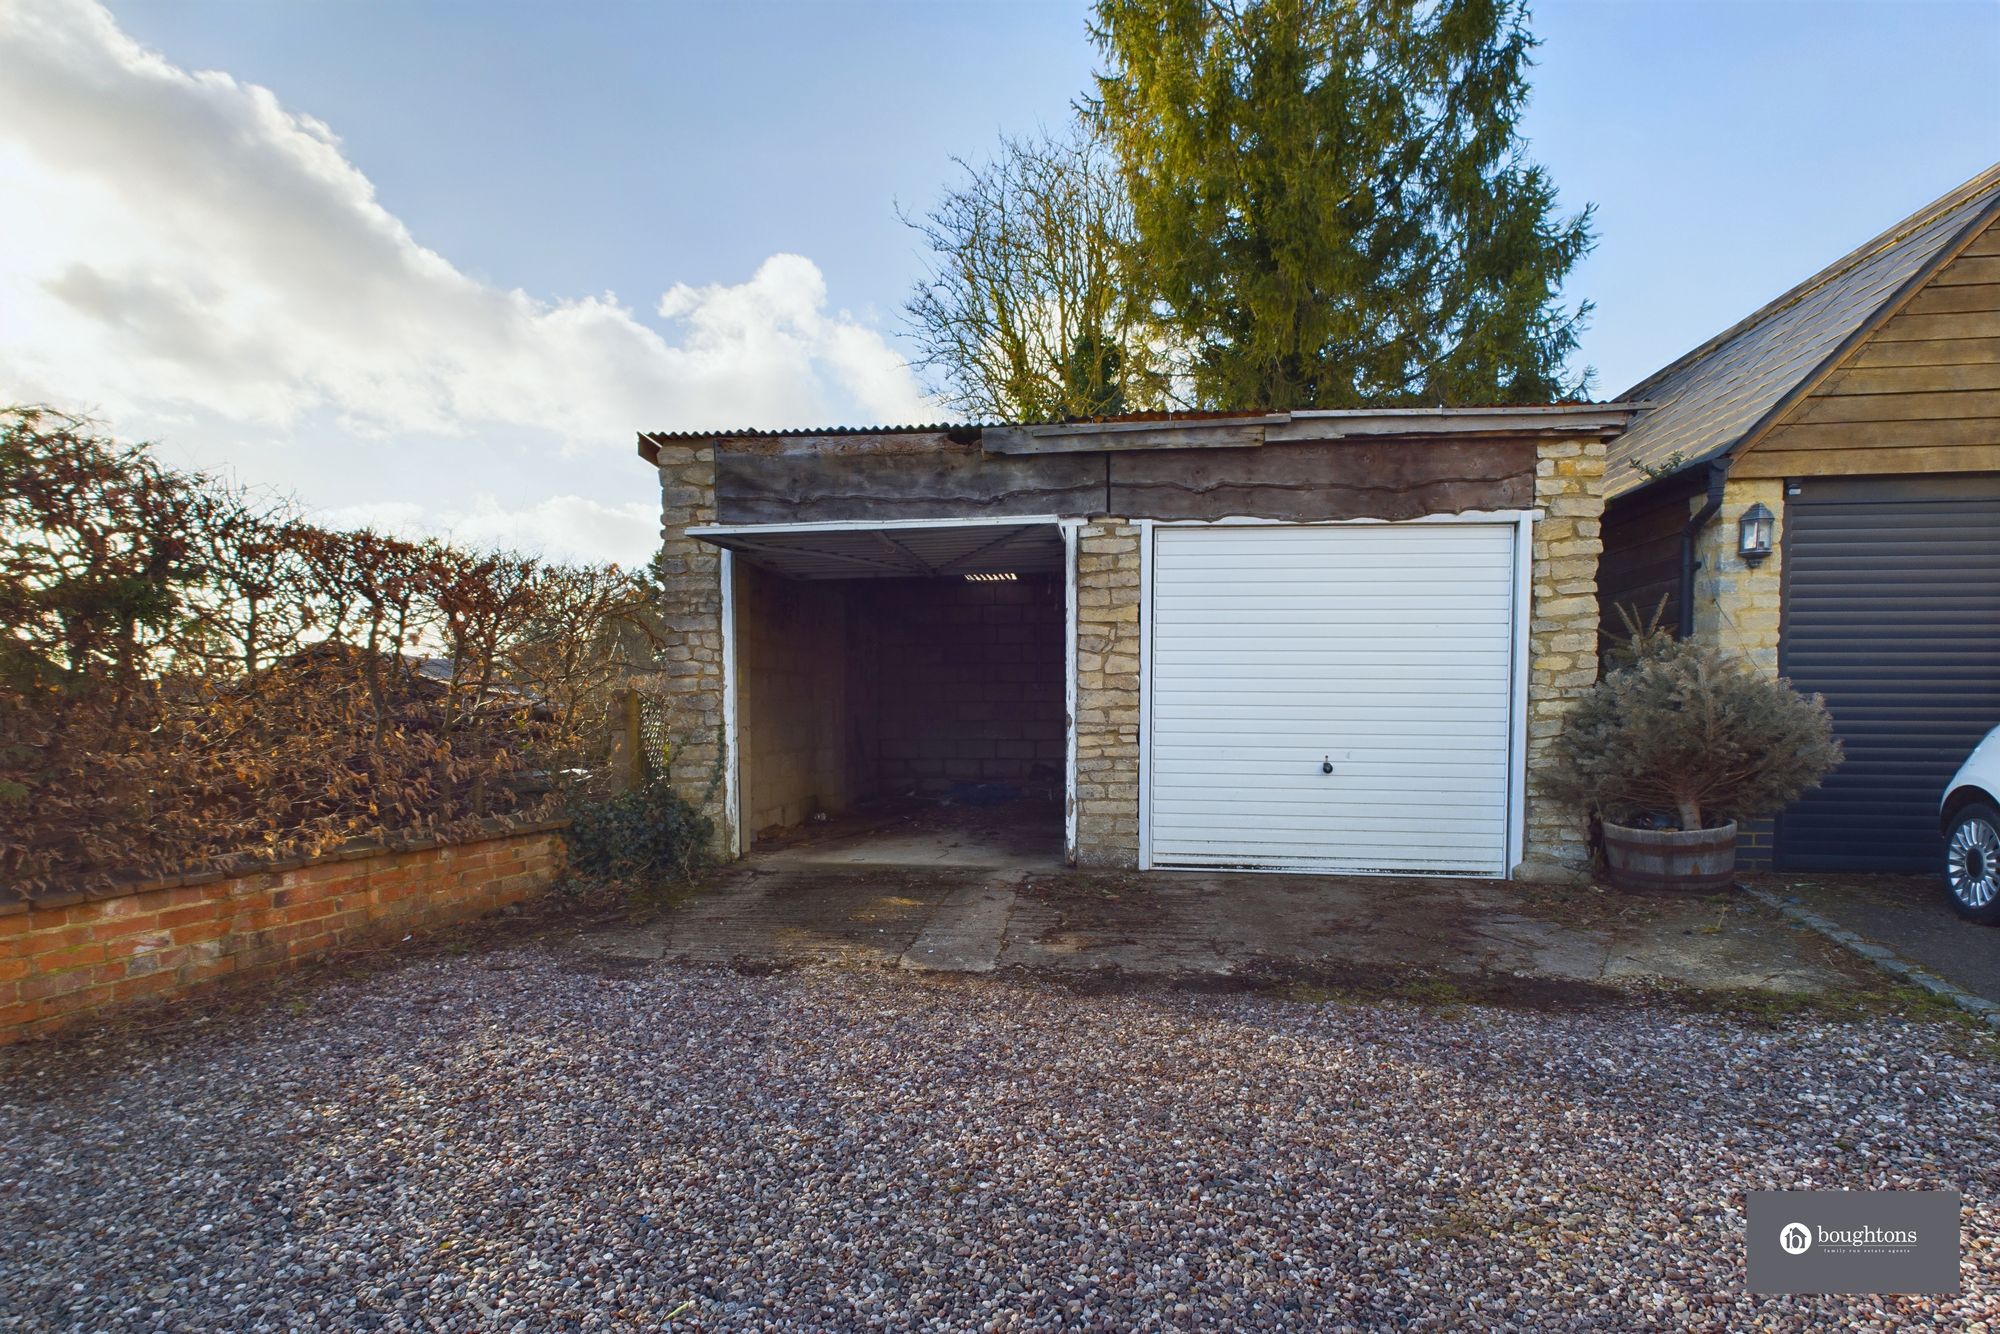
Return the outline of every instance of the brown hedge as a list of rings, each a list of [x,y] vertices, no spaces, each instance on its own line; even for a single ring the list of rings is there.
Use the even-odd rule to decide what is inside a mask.
[[[146,449],[106,440],[81,420],[42,408],[0,411],[0,887],[21,895],[178,873],[245,858],[290,858],[366,838],[449,837],[506,816],[539,817],[566,788],[596,780],[606,695],[647,653],[649,600],[645,581],[612,567],[576,567],[367,531],[332,531],[235,488],[162,468]]]

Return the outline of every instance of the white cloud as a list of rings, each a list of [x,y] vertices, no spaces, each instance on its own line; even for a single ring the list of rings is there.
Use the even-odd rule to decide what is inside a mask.
[[[506,508],[493,495],[480,495],[463,507],[443,505],[429,507],[405,500],[343,506],[324,513],[325,521],[340,527],[366,527],[403,536],[442,535],[469,545],[534,551],[561,550],[581,560],[632,563],[634,552],[646,553],[657,545],[661,519],[658,505],[640,502],[612,505],[574,495],[552,496],[521,508]]]
[[[652,481],[631,453],[636,429],[926,420],[939,412],[880,333],[828,307],[824,277],[808,258],[777,254],[740,285],[671,286],[656,308],[673,336],[664,336],[608,294],[551,302],[477,282],[422,245],[384,208],[327,125],[285,109],[274,93],[217,72],[187,72],[129,40],[100,6],[78,0],[0,0],[0,196],[7,200],[0,256],[0,396],[97,410],[120,435],[159,437],[172,452],[295,491],[302,501],[342,512],[400,513],[402,523],[569,551],[640,558],[651,545]]]

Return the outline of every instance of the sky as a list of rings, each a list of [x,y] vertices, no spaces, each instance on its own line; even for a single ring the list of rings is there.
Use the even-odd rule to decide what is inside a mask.
[[[897,211],[917,213],[1000,137],[1063,125],[1096,65],[1083,3],[1030,0],[698,4],[191,0],[0,0],[0,399],[88,411],[118,437],[154,440],[168,459],[290,495],[334,522],[437,532],[574,559],[644,561],[658,530],[657,482],[635,454],[637,430],[923,422],[945,417],[910,367],[900,308],[925,259]],[[1542,0],[1533,13],[1541,48],[1522,132],[1572,208],[1595,205],[1598,248],[1572,273],[1565,296],[1595,305],[1580,359],[1606,399],[2000,157],[2000,4]]]

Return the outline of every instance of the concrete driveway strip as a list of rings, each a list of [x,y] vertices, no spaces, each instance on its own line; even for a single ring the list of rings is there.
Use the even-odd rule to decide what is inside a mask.
[[[1271,971],[1508,977],[1622,985],[1658,980],[1706,989],[1755,989],[1799,994],[1843,990],[1869,969],[1748,901],[1640,898],[1587,890],[1560,901],[1499,883],[1228,874],[1153,874],[1023,871],[1015,867],[828,864],[761,857],[719,876],[711,886],[658,921],[590,936],[585,948],[613,957],[707,963],[866,962],[935,973],[1114,971],[1132,977],[1224,976]]]
[[[1796,905],[1854,935],[1879,951],[1886,951],[1995,1006],[2000,1006],[2000,929],[1966,921],[1953,914],[1938,876],[1769,872],[1744,876],[1744,886],[1770,896],[1773,901]]]
[[[924,928],[899,961],[902,968],[954,972],[989,972],[995,967],[1006,938],[1006,929],[1017,901],[1017,877],[997,877],[985,883],[964,885],[952,891],[936,906]]]

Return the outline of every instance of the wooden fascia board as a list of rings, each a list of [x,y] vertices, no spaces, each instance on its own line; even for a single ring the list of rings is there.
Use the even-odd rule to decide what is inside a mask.
[[[1709,456],[1711,460],[1733,461],[1755,447],[1862,348],[1888,321],[1892,319],[1945,267],[1957,258],[2000,217],[2000,192],[1972,220],[1831,351],[1828,356],[1733,443]]]

